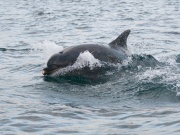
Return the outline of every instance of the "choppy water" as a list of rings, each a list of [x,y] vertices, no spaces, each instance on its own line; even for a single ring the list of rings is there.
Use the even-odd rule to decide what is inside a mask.
[[[180,0],[161,0],[157,1],[139,0],[119,0],[93,0],[89,1],[85,0],[39,0],[13,1],[0,1],[0,72],[0,133],[3,134],[104,134],[166,134],[179,134],[180,130],[180,68]],[[126,29],[131,29],[132,33],[128,39],[128,46],[134,56],[132,65],[111,76],[108,81],[93,83],[85,83],[81,81],[43,77],[41,72],[50,56],[65,47],[85,43],[97,43],[105,45],[110,42]],[[159,63],[153,60],[153,57],[157,59]]]

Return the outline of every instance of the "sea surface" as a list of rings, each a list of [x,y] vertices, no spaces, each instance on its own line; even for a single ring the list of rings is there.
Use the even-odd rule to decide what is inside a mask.
[[[142,134],[155,135],[180,135],[180,0],[0,0],[0,135],[24,135],[33,134],[54,135],[58,134],[97,135],[138,135]],[[60,51],[64,48],[81,44],[91,43],[100,44],[106,46],[126,29],[132,30],[127,42],[130,52],[132,53],[131,62],[123,67],[120,66],[117,71],[105,74],[106,81],[87,82],[80,78],[71,78],[51,77],[43,76],[41,72],[46,66],[47,61],[51,55]],[[89,60],[90,55],[83,55],[85,59]]]

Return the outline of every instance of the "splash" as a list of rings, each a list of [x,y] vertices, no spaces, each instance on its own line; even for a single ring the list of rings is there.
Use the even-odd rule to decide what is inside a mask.
[[[101,63],[98,59],[94,58],[94,56],[88,51],[84,51],[86,52],[80,53],[80,54],[76,61],[73,65],[73,67],[84,68],[82,67],[89,66],[92,71],[94,67],[101,67]]]
[[[51,56],[56,53],[64,49],[63,48],[62,46],[58,46],[55,42],[45,40],[45,41],[40,42],[36,43],[34,43],[30,44],[31,48],[31,50],[38,52],[42,52],[45,59],[45,64]]]
[[[160,59],[163,64],[160,65],[162,66],[158,66],[154,68],[148,68],[144,71],[139,72],[136,77],[137,77],[138,80],[140,80],[140,82],[149,83],[157,84],[161,85],[161,84],[165,86],[171,86],[171,90],[176,92],[176,96],[180,96],[180,72],[178,64],[175,60],[175,57],[173,56],[169,56]]]

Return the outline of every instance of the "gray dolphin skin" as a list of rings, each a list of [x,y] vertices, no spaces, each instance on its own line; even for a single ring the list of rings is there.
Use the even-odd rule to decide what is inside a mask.
[[[86,51],[88,51],[97,59],[103,62],[112,63],[121,63],[128,58],[129,54],[128,56],[127,41],[128,35],[130,34],[130,30],[126,30],[114,40],[113,41],[109,43],[109,47],[104,46],[96,44],[84,44],[70,47],[66,48],[60,52],[55,54],[52,56],[50,58],[47,63],[47,67],[42,70],[42,74],[45,75],[50,75],[58,70],[74,64],[80,54]]]

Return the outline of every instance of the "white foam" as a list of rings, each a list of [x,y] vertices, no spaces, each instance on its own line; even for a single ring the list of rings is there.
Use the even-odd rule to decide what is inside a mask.
[[[45,40],[45,41],[40,42],[36,43],[34,43],[30,44],[31,48],[31,50],[36,51],[42,52],[44,56],[46,63],[50,57],[54,54],[61,51],[62,49],[63,51],[63,47],[62,46],[58,46],[55,42]]]
[[[77,67],[82,68],[86,66],[89,66],[91,70],[95,67],[101,67],[101,65],[100,60],[99,60],[95,58],[94,57],[89,51],[84,51],[86,52],[80,53],[80,54],[76,61],[73,65],[75,67]]]
[[[128,66],[130,62],[131,64],[132,60],[132,57],[129,57],[125,60],[123,60],[121,66]]]
[[[175,89],[177,93],[177,94],[175,95],[180,96],[180,77],[179,70],[180,72],[178,64],[176,62],[174,57],[169,57],[167,58],[166,59],[166,67],[164,64],[164,66],[153,69],[148,69],[144,72],[139,73],[137,76],[138,79],[142,81],[148,82],[152,82],[156,81],[156,83],[159,83],[168,84],[172,85],[172,89]],[[165,62],[164,58],[162,61]]]
[[[141,80],[145,80],[148,81],[146,80],[151,81],[153,79],[154,79],[158,77],[164,76],[166,73],[165,71],[158,69],[152,69],[150,68],[146,70],[146,71],[142,73],[137,75],[138,79]]]
[[[178,84],[176,84],[176,93],[177,91],[176,96],[180,96],[180,83]]]
[[[177,91],[176,96],[180,96],[180,92],[178,92]]]

